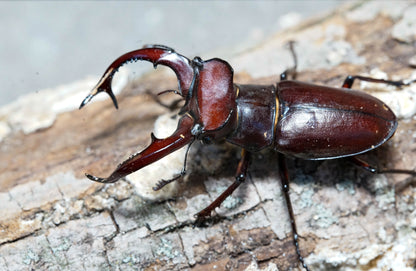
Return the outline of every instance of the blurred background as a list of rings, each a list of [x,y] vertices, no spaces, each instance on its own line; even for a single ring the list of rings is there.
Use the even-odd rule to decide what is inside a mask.
[[[329,11],[344,2],[339,0],[303,1],[291,1],[159,1],[155,2],[147,1],[138,2],[126,1],[110,2],[106,1],[76,2],[0,2],[0,34],[2,38],[0,45],[0,106],[15,100],[18,96],[82,79],[91,75],[100,76],[112,61],[125,52],[140,48],[145,44],[164,44],[191,58],[199,54],[215,57],[206,53],[232,52],[237,53],[252,46],[280,29],[290,26],[303,19]],[[226,55],[214,55],[225,59]],[[150,63],[144,68],[151,69]]]

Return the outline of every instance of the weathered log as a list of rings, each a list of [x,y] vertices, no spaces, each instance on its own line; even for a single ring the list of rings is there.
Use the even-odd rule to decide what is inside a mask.
[[[0,270],[138,270],[286,270],[299,267],[291,236],[287,212],[281,192],[275,153],[264,151],[255,155],[250,170],[251,177],[217,211],[218,215],[205,227],[193,228],[194,214],[208,204],[232,182],[239,155],[238,147],[225,144],[194,146],[189,158],[189,174],[168,192],[161,191],[155,198],[165,199],[156,203],[139,198],[144,192],[129,178],[107,185],[92,183],[84,177],[84,171],[105,177],[124,158],[148,144],[155,120],[160,115],[173,113],[158,104],[149,93],[175,88],[175,78],[163,72],[148,75],[127,84],[118,96],[120,108],[117,112],[109,99],[93,103],[80,111],[75,109],[94,82],[90,80],[37,94],[0,109],[0,173]],[[291,191],[303,255],[312,270],[413,270],[416,262],[416,187],[409,185],[399,190],[408,177],[390,174],[372,175],[342,160],[308,161],[290,159]],[[414,22],[416,7],[413,2],[374,2],[346,6],[328,15],[307,21],[279,33],[255,47],[228,60],[236,73],[235,82],[273,83],[278,80],[278,74],[293,64],[290,54],[284,44],[295,39],[299,63],[298,80],[339,87],[347,75],[368,74],[377,77],[386,75],[394,79],[416,78],[414,65],[416,35]],[[365,156],[383,167],[412,169],[416,168],[416,85],[397,90],[388,86],[355,83],[353,88],[363,89],[385,101],[400,118],[397,133],[387,144]],[[137,177],[156,184],[158,173],[166,170],[156,168],[154,176]]]

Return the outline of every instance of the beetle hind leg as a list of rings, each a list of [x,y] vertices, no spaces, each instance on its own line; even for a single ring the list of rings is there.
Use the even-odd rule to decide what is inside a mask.
[[[382,169],[375,166],[373,166],[355,156],[349,158],[350,161],[356,165],[362,168],[371,173],[376,174],[382,174],[386,173],[397,174],[403,174],[410,175],[411,177],[403,182],[396,186],[396,191],[401,191],[408,187],[410,185],[415,184],[416,171],[415,170],[395,169]]]
[[[399,88],[400,87],[409,85],[415,82],[416,82],[416,79],[412,80],[400,80],[396,81],[390,80],[380,79],[369,77],[356,75],[354,76],[348,75],[344,81],[343,86],[341,87],[350,89],[352,86],[356,78],[357,79],[369,82],[386,84],[395,86]]]

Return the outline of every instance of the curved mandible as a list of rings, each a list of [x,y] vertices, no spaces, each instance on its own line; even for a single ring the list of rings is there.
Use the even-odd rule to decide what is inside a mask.
[[[182,97],[186,97],[188,89],[193,77],[193,69],[191,65],[191,61],[187,58],[175,52],[174,49],[161,45],[148,45],[140,49],[126,53],[115,60],[106,70],[97,84],[82,102],[79,108],[81,109],[86,104],[98,93],[104,91],[109,94],[116,108],[118,108],[117,101],[111,87],[111,83],[114,75],[121,66],[129,62],[134,62],[140,60],[152,62],[155,68],[159,64],[170,67],[175,73],[178,79],[179,83],[180,94]]]
[[[176,131],[170,136],[164,139],[158,139],[151,133],[152,140],[151,144],[144,150],[132,156],[120,164],[114,172],[108,178],[101,178],[88,174],[84,174],[91,180],[102,183],[111,183],[115,182],[119,179],[152,163],[181,148],[190,143],[195,139],[191,132],[194,121],[187,113],[180,120]]]

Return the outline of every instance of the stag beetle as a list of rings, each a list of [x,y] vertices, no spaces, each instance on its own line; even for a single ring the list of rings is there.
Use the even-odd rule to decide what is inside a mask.
[[[141,49],[126,53],[118,58],[109,66],[96,86],[82,102],[80,108],[87,104],[97,93],[102,92],[109,94],[116,108],[119,108],[111,87],[112,78],[120,66],[128,62],[142,60],[152,62],[155,68],[160,64],[170,67],[177,75],[179,91],[173,91],[186,101],[179,112],[181,116],[176,131],[168,138],[158,139],[151,133],[151,145],[121,163],[109,177],[102,178],[86,174],[89,179],[102,183],[112,183],[129,174],[142,168],[187,145],[188,149],[195,140],[209,142],[223,139],[242,148],[241,160],[238,165],[234,183],[230,186],[211,204],[196,215],[198,221],[210,216],[213,210],[217,207],[245,180],[252,153],[267,148],[277,151],[282,187],[289,212],[293,238],[299,261],[305,269],[309,270],[300,252],[294,214],[289,195],[289,180],[285,157],[287,155],[298,158],[316,160],[348,157],[352,162],[373,173],[401,173],[416,176],[416,171],[395,169],[378,169],[354,156],[375,149],[393,136],[398,124],[395,115],[390,108],[378,99],[363,92],[350,90],[355,79],[393,85],[398,87],[411,84],[415,81],[392,81],[360,76],[347,76],[341,88],[335,88],[315,85],[287,79],[288,75],[296,76],[297,59],[291,43],[291,49],[295,62],[294,67],[283,72],[280,77],[281,81],[273,85],[242,85],[233,83],[233,69],[226,61],[216,58],[204,61],[199,56],[191,60],[177,53],[171,48],[160,45],[145,46]],[[181,175],[168,180],[161,180],[153,189],[158,190],[186,173],[186,156]]]

